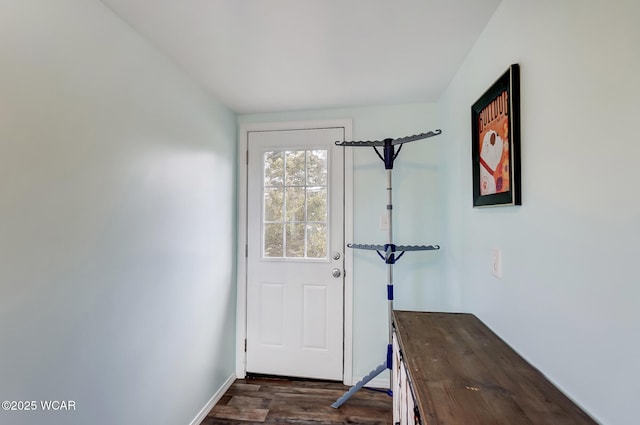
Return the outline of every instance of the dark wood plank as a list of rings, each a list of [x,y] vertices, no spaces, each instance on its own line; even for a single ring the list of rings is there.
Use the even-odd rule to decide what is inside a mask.
[[[336,382],[281,378],[271,378],[259,377],[236,381],[200,425],[246,425],[251,423],[268,425],[279,424],[324,425],[351,424],[374,425],[387,425],[392,423],[392,399],[386,393],[364,389],[360,390],[338,409],[331,408],[331,404],[346,392],[349,388]]]
[[[250,396],[245,396],[235,395],[237,396],[232,396],[228,403],[225,405],[239,408],[250,409],[263,409],[268,410],[272,400],[270,398]]]
[[[249,392],[254,392],[260,390],[260,385],[256,384],[250,384],[242,382],[234,382],[226,394],[230,395],[237,394],[243,394]]]
[[[246,407],[240,407],[225,405],[216,405],[209,414],[208,416],[212,418],[229,419],[233,419],[241,421],[264,422],[269,412],[269,409],[258,409]]]
[[[421,415],[429,425],[460,425],[509,424],[528,425],[543,424],[566,425],[592,425],[597,424],[537,370],[520,356],[476,317],[470,314],[406,312],[396,311],[393,319],[405,361],[411,377]]]
[[[337,410],[330,406],[343,393],[341,392],[336,395],[329,393],[325,395],[313,394],[288,394],[280,393],[278,398],[273,401],[270,407],[269,418],[287,418],[287,423],[321,422],[332,423],[386,424],[391,422],[389,400],[382,401],[378,404],[373,403],[369,400],[363,402],[354,396],[346,403]],[[389,419],[384,421],[385,416]]]

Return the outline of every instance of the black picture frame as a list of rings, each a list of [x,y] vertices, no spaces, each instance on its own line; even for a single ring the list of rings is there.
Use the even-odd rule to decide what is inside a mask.
[[[509,69],[471,106],[473,197],[473,207],[508,205],[521,205],[520,136],[520,89],[519,64],[511,64]]]

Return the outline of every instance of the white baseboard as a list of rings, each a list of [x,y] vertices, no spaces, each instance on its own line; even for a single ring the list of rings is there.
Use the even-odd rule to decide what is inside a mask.
[[[191,421],[190,425],[198,425],[205,419],[207,415],[215,405],[222,397],[231,386],[237,378],[234,372],[225,382],[222,386],[211,398],[192,421]]]
[[[385,389],[390,389],[390,378],[387,370],[386,372],[376,377],[367,383],[365,387]],[[351,383],[345,383],[345,385],[352,386],[357,384],[364,377],[353,377]]]
[[[390,382],[389,378],[377,377],[379,378],[375,378],[365,385],[366,386],[364,387],[389,389],[390,387]]]

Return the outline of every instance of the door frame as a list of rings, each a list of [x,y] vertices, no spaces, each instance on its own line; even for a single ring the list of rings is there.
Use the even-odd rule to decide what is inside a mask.
[[[236,327],[236,377],[241,379],[246,377],[246,348],[247,326],[247,247],[248,207],[247,203],[248,187],[248,137],[250,132],[265,131],[292,130],[305,130],[325,128],[344,128],[345,140],[352,140],[352,119],[334,119],[328,120],[294,121],[251,123],[242,123],[239,127],[238,160],[238,171],[237,226],[238,230],[237,257],[237,294]],[[353,385],[353,256],[351,250],[346,249],[346,242],[353,240],[353,149],[344,149],[344,261],[343,334],[343,384],[348,385]]]

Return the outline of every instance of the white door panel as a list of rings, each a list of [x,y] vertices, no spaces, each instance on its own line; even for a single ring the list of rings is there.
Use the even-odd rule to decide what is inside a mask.
[[[344,128],[251,132],[248,137],[249,162],[248,169],[247,332],[247,372],[341,380],[343,373],[343,255],[337,260],[333,258],[335,252],[343,254],[343,151],[333,142],[344,139]],[[333,268],[341,272],[339,278],[332,275]]]

